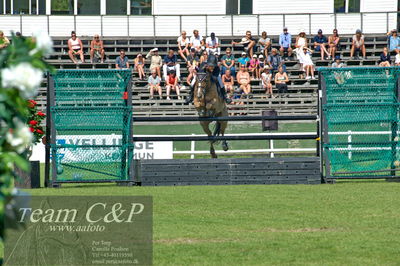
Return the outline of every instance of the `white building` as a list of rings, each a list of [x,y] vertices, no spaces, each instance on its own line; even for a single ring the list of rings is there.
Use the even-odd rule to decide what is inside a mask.
[[[37,27],[45,28],[53,36],[68,36],[71,30],[76,30],[79,35],[92,35],[95,31],[105,36],[177,36],[182,29],[189,32],[196,28],[204,35],[208,35],[212,31],[221,36],[242,35],[245,30],[249,29],[256,35],[265,30],[271,35],[279,34],[284,26],[288,27],[290,32],[297,33],[300,29],[304,29],[309,33],[314,33],[320,28],[326,32],[330,32],[337,27],[340,34],[350,34],[360,27],[365,33],[385,33],[390,29],[397,28],[398,22],[398,0],[256,0],[105,0],[0,0],[0,27],[7,35],[11,31],[20,31],[25,35],[30,34],[33,29]]]

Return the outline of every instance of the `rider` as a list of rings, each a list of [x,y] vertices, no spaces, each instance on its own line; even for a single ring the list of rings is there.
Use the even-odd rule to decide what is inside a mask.
[[[227,98],[227,95],[223,84],[220,75],[220,69],[218,65],[218,60],[217,56],[211,53],[208,57],[207,62],[203,62],[201,66],[200,64],[199,72],[207,72],[211,73],[211,81],[215,83],[217,88],[218,94],[227,104],[231,103],[231,99]],[[190,91],[189,95],[186,99],[186,103],[189,103],[193,101],[194,93],[194,87],[190,85]]]

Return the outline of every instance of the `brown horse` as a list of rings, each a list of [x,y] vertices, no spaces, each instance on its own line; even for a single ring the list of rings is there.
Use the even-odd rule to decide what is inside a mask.
[[[216,84],[211,81],[211,74],[207,72],[208,73],[197,73],[196,82],[194,86],[194,104],[199,115],[199,117],[227,117],[228,113],[226,105],[224,100],[219,97],[217,90]],[[210,130],[209,126],[212,121],[201,121],[200,123],[205,133],[209,136],[224,136],[224,133],[227,126],[228,121],[216,121],[214,132]],[[210,153],[212,158],[217,158],[214,147],[215,141],[210,141]],[[226,140],[222,140],[222,147],[224,151],[228,151],[228,145]]]

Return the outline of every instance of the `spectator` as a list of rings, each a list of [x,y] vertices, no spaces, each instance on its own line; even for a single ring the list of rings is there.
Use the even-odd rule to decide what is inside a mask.
[[[22,35],[21,32],[17,32],[16,31],[15,36],[19,38],[23,36]]]
[[[179,100],[181,99],[180,94],[180,89],[178,83],[178,79],[176,75],[175,71],[170,71],[167,77],[166,82],[166,86],[167,100],[171,100],[170,97],[170,92],[171,90],[175,90]]]
[[[237,74],[237,78],[236,76],[237,81],[240,86],[241,90],[245,93],[244,94],[248,96],[251,92],[250,77],[249,73],[248,73],[246,68],[245,65],[241,65],[240,68],[239,72]]]
[[[235,63],[235,57],[232,55],[230,47],[226,49],[226,54],[222,57],[221,62],[222,67],[221,65],[222,74],[223,74],[227,71],[225,70],[230,70],[232,75],[235,76],[236,76]]]
[[[381,52],[379,63],[378,61],[380,67],[390,67],[391,65],[391,58],[389,52],[388,54],[388,50],[387,47],[384,47],[383,50],[382,54]]]
[[[186,36],[186,32],[184,31],[182,31],[182,33],[180,37],[179,36],[177,40],[178,46],[178,53],[186,62],[187,60],[187,58],[186,58],[189,54],[189,47],[190,41],[188,37]]]
[[[146,59],[150,58],[150,69],[151,73],[154,69],[156,71],[158,76],[161,77],[161,73],[162,59],[158,52],[158,48],[153,48],[155,49],[150,50],[148,54],[146,55]]]
[[[206,38],[206,49],[209,54],[210,54],[210,52],[214,54],[215,55],[220,55],[220,50],[219,39],[216,37],[214,32],[213,31],[210,35],[210,37]]]
[[[204,50],[201,55],[200,60],[200,64],[206,63],[208,59],[208,52],[205,50]]]
[[[71,37],[68,41],[68,49],[69,49],[68,53],[71,60],[76,64],[78,63],[75,57],[79,55],[82,63],[84,63],[84,57],[83,46],[82,41],[78,38],[76,36],[75,30],[71,32]]]
[[[226,70],[225,74],[222,75],[222,81],[226,90],[226,92],[230,93],[233,92],[234,78],[232,75],[230,69]]]
[[[202,36],[200,35],[198,30],[194,30],[193,33],[194,34],[190,39],[190,44],[191,48],[195,48],[196,50],[196,52],[202,52],[200,51],[204,49],[204,41]]]
[[[251,73],[251,77],[257,79],[259,79],[258,73],[259,74],[258,70],[259,66],[259,62],[258,58],[256,54],[254,54],[252,59],[249,62],[249,73]]]
[[[267,37],[267,33],[264,31],[263,30],[261,37],[258,41],[258,46],[259,44],[261,54],[266,57],[269,53],[271,48],[271,39]]]
[[[251,32],[252,31],[246,31],[246,36],[242,38],[241,42],[236,42],[232,41],[232,44],[233,46],[238,45],[243,45],[244,49],[245,52],[249,54],[250,58],[251,56],[252,58],[255,46],[256,43],[254,38],[252,37]]]
[[[260,53],[259,58],[259,64],[258,71],[258,75],[261,79],[261,74],[263,73],[265,68],[270,68],[268,67],[267,67],[267,63],[262,53],[261,55]]]
[[[276,73],[275,78],[275,82],[277,90],[278,88],[278,93],[282,94],[282,97],[288,96],[284,94],[288,93],[287,81],[288,83],[289,81],[289,79],[287,75],[284,71],[282,66],[281,65],[278,69],[278,73]]]
[[[332,64],[332,68],[340,68],[344,67],[344,65],[341,61],[341,59],[339,55],[338,54],[335,58],[335,60]]]
[[[279,41],[280,49],[280,53],[282,57],[287,53],[288,57],[291,57],[292,55],[291,40],[291,35],[292,34],[288,33],[288,28],[286,27],[283,29],[283,33],[280,34]]]
[[[302,58],[303,65],[304,69],[303,69],[306,73],[306,79],[308,80],[312,78],[313,79],[315,79],[314,73],[315,71],[314,65],[311,58],[312,50],[306,47],[303,47],[302,51],[299,54],[300,58]]]
[[[387,33],[388,37],[388,39],[389,51],[391,52],[395,51],[397,55],[398,54],[400,50],[400,38],[397,34],[397,30],[395,29],[390,32]]]
[[[162,90],[160,85],[161,81],[161,80],[159,76],[157,76],[157,72],[154,68],[152,71],[151,69],[151,74],[148,79],[148,84],[150,92],[150,98],[151,100],[154,99],[154,91],[157,91],[159,95],[159,98],[162,99]]]
[[[271,50],[271,54],[268,56],[268,60],[267,61],[269,66],[273,73],[272,72],[273,76],[281,65],[286,73],[286,67],[279,54],[276,48],[274,48]]]
[[[247,56],[246,52],[242,52],[241,57],[238,59],[239,67],[243,66],[247,67],[247,63],[248,64],[250,60]]]
[[[2,31],[0,31],[0,49],[6,48],[10,43],[9,39],[5,36],[4,37],[4,32]]]
[[[299,61],[300,65],[300,70],[301,72],[300,77],[301,79],[305,77],[304,76],[302,73],[304,72],[304,61],[303,63],[304,56],[302,56],[303,54],[303,49],[304,47],[308,47],[308,44],[305,32],[305,30],[301,30],[299,34],[296,38],[295,48],[295,52]]]
[[[328,39],[329,51],[329,55],[332,57],[330,58],[335,58],[336,52],[340,47],[340,38],[338,34],[338,30],[334,28],[333,33]]]
[[[191,72],[195,71],[196,67],[198,67],[200,63],[200,60],[196,53],[196,52],[195,48],[191,48],[190,53],[187,58],[187,65],[189,73],[193,73]]]
[[[163,69],[164,80],[167,80],[167,76],[170,71],[174,71],[174,72],[179,81],[180,77],[180,66],[177,62],[177,57],[175,54],[174,50],[170,49],[168,52],[168,56],[167,54],[164,58],[164,62]]]
[[[398,53],[397,55],[396,53],[395,60],[395,66],[400,66],[400,53]]]
[[[267,98],[275,98],[273,95],[272,85],[271,81],[272,79],[272,75],[269,68],[265,68],[262,74],[261,73],[262,86],[265,91],[266,95],[267,93]]]
[[[145,61],[142,54],[140,52],[134,60],[134,70],[136,70],[138,72],[139,76],[139,80],[144,80],[145,76],[144,69]]]
[[[322,30],[320,29],[319,28],[318,33],[313,39],[314,47],[315,51],[319,51],[321,54],[321,60],[324,60],[326,55],[328,58],[328,60],[331,59],[326,47],[328,45],[328,41],[326,37],[322,34]]]
[[[364,39],[364,35],[362,35],[362,33],[360,29],[357,29],[356,33],[352,38],[352,46],[350,54],[350,58],[351,56],[353,59],[354,54],[358,54],[354,57],[355,60],[359,59],[359,52],[361,51],[363,55],[363,58],[366,59],[366,49]]]
[[[105,54],[103,42],[100,38],[98,34],[95,34],[93,40],[91,41],[90,48],[90,53],[91,63],[95,62],[94,61],[94,57],[99,58],[103,64],[104,60],[104,56]]]
[[[121,49],[120,52],[120,57],[119,55],[116,59],[116,69],[126,69],[130,67],[129,65],[128,58],[125,54],[125,50]]]

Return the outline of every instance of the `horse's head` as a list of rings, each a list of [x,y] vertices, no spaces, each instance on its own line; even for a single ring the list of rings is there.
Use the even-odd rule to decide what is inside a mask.
[[[210,86],[210,77],[209,73],[205,72],[206,73],[202,72],[201,73],[197,73],[197,80],[195,88],[195,96],[199,99],[201,99],[205,97],[206,92]]]

